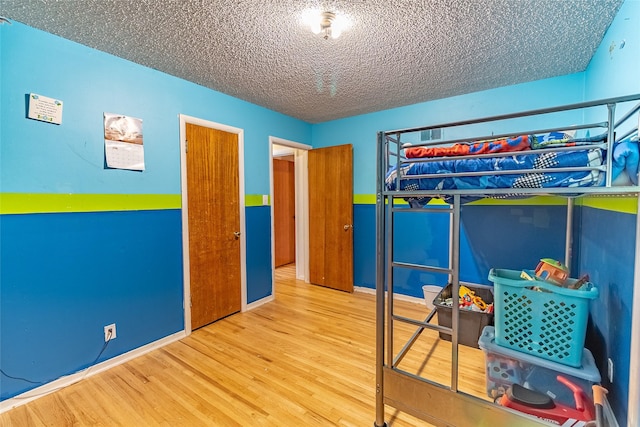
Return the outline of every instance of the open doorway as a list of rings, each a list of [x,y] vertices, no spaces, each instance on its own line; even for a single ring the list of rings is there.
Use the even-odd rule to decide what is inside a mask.
[[[308,240],[308,192],[307,153],[311,146],[275,137],[270,137],[269,141],[271,157],[270,166],[270,183],[272,230],[272,264],[275,272],[275,267],[292,263],[281,257],[283,246],[286,257],[293,258],[296,268],[296,278],[308,282],[309,273],[308,262],[309,251]],[[276,217],[288,216],[291,218],[284,218],[283,222],[276,224]],[[288,185],[287,189],[281,188],[275,189],[276,186]],[[293,206],[282,206],[282,203],[293,203]],[[292,201],[287,193],[292,191]],[[284,193],[284,201],[280,199]],[[286,254],[291,250],[293,254]]]
[[[274,245],[274,267],[276,268],[295,263],[295,251],[296,247],[295,242],[295,225],[296,221],[295,212],[295,159],[293,153],[288,153],[289,149],[283,150],[281,146],[274,146],[272,165],[273,169],[273,187],[272,200],[274,231],[273,235]]]

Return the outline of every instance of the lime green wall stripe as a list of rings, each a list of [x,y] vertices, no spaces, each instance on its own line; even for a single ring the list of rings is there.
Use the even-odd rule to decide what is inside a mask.
[[[149,210],[182,209],[181,194],[54,194],[32,193],[0,193],[0,214],[17,214],[40,213],[71,212],[129,211],[134,210]],[[245,195],[245,206],[263,206],[263,195]],[[271,197],[267,196],[268,205]]]
[[[245,205],[246,207],[257,206],[262,206],[266,204],[264,204],[263,195],[257,194],[259,195],[245,195]],[[270,196],[267,195],[267,206],[271,204]]]
[[[579,205],[598,209],[614,211],[623,213],[636,214],[638,213],[638,198],[633,196],[599,197],[591,197],[586,197],[578,199],[579,201]]]
[[[538,206],[548,206],[561,205],[563,206],[567,204],[567,199],[563,197],[551,196],[537,196],[521,199],[499,199],[487,198],[468,203],[475,205],[489,205],[493,206],[498,205],[504,205],[529,206],[533,205]]]
[[[576,206],[582,206],[625,213],[637,214],[638,210],[638,205],[637,198],[633,196],[619,196],[613,197],[593,196],[579,197],[575,199]],[[553,196],[537,196],[523,199],[497,199],[487,198],[468,203],[469,205],[508,206],[552,206],[556,205],[563,206],[567,204],[567,200],[565,197]],[[356,194],[354,197],[354,204],[376,204],[376,196],[373,194]],[[429,204],[434,205],[446,203],[439,199],[432,199]],[[396,203],[401,202],[396,199]]]
[[[376,195],[372,194],[355,194],[353,198],[353,204],[362,204],[366,205],[369,204],[371,205],[376,204]],[[437,199],[432,199],[429,203],[430,205],[439,204],[445,204],[445,202],[441,200]],[[404,205],[409,204],[402,199],[396,199],[395,202],[396,205]]]
[[[109,211],[181,209],[181,195],[177,194],[52,194],[30,193],[0,193],[0,214],[52,213],[57,212],[86,212]]]
[[[524,199],[508,199],[504,200],[498,199],[483,199],[469,203],[476,205],[566,205],[566,199],[559,197],[541,197],[535,197]],[[354,197],[354,204],[376,204],[376,194],[356,194]],[[428,203],[431,205],[438,205],[445,204],[447,203],[440,199],[433,199]],[[396,204],[400,202],[400,200],[396,200]]]
[[[354,194],[353,197],[353,203],[356,204],[376,204],[376,195],[374,194]]]
[[[111,211],[146,210],[181,209],[181,194],[53,194],[31,193],[0,193],[0,214],[52,213],[57,212],[88,212]],[[638,214],[638,199],[633,196],[602,197],[592,196],[576,198],[576,205],[631,214]],[[477,205],[566,205],[566,199],[562,197],[541,196],[524,199],[501,200],[497,199],[483,199],[471,203]],[[354,204],[376,204],[376,194],[355,194],[353,198]],[[256,195],[245,195],[245,207],[264,206],[262,194]],[[434,199],[429,204],[444,204],[442,200]],[[270,196],[267,196],[267,206],[271,203]]]

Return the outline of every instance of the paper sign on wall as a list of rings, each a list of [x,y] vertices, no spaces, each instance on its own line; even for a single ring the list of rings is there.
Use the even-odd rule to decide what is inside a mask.
[[[28,117],[32,119],[43,121],[56,124],[61,124],[62,118],[63,103],[62,101],[32,93],[30,93],[29,100]]]
[[[142,119],[130,117],[118,114],[104,113],[104,131],[106,163],[109,168],[113,168],[135,170],[141,171],[145,169],[143,142]]]

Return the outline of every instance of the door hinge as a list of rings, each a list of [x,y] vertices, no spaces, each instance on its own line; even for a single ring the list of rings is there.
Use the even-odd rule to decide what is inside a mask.
[[[189,152],[188,151],[188,140],[185,140],[185,153]]]

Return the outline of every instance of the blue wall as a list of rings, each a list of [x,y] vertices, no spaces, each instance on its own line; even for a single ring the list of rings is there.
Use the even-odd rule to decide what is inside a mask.
[[[582,72],[557,78],[506,87],[392,109],[313,125],[312,147],[319,147],[342,144],[353,144],[354,152],[354,194],[375,194],[376,155],[375,150],[377,132],[389,130],[432,125],[466,119],[470,119],[571,103],[582,101],[582,89],[585,81]],[[504,130],[485,127],[482,131],[488,134]],[[529,120],[528,124],[536,128],[536,123]],[[580,116],[575,115],[575,121],[581,121]],[[445,137],[449,137],[445,129]]]
[[[95,359],[104,343],[103,326],[116,322],[117,338],[110,342],[100,360],[109,359],[184,329],[179,128],[179,113],[244,129],[245,192],[249,198],[269,193],[269,135],[310,145],[312,125],[14,22],[10,25],[0,25],[1,72],[0,167],[0,262],[2,269],[0,280],[0,358],[4,373],[41,383],[85,368]],[[270,208],[246,203],[247,297],[249,304],[272,293]],[[124,114],[143,119],[145,172],[108,169],[104,168],[103,117],[105,112]],[[27,95],[31,92],[64,101],[62,124],[58,125],[27,119]],[[11,397],[37,385],[0,376],[0,400]],[[147,209],[148,199],[155,202]]]
[[[631,330],[632,301],[634,280],[633,269],[636,243],[633,238],[636,222],[636,215],[585,207],[581,213],[580,225],[581,233],[578,247],[581,271],[589,274],[592,282],[598,285],[600,296],[592,305],[591,320],[586,346],[591,349],[602,376],[602,384],[610,391],[611,401],[620,425],[626,425],[628,390],[630,379],[629,372]],[[614,382],[610,383],[607,377],[607,358],[611,358],[614,364]],[[603,227],[602,224],[616,225]]]
[[[246,207],[246,232],[247,236],[246,245],[246,256],[247,262],[246,267],[247,283],[252,283],[247,289],[247,301],[250,303],[271,295],[272,291],[271,258],[271,231],[270,206]]]
[[[180,194],[179,133],[179,113],[245,129],[245,170],[252,172],[245,177],[245,194],[269,194],[269,153],[268,136],[273,136],[308,144],[311,140],[311,128],[309,124],[176,78],[22,25],[0,25],[2,37],[2,167],[0,174],[3,192],[100,193],[147,193]],[[104,169],[103,112],[119,113],[143,119],[146,169],[144,173]],[[64,101],[63,123],[59,126],[26,119],[25,95],[32,92]]]
[[[56,213],[0,216],[2,239],[0,254],[2,268],[0,273],[1,291],[0,330],[2,370],[9,375],[26,378],[36,382],[45,382],[86,367],[97,357],[104,344],[103,326],[116,322],[117,338],[110,342],[100,361],[131,350],[183,329],[181,247],[180,210],[175,210],[79,213]],[[31,388],[33,384],[2,377],[2,399]]]
[[[609,28],[596,52],[592,58],[585,73],[585,99],[599,99],[617,96],[622,96],[640,92],[640,80],[637,73],[640,68],[640,0],[626,0],[621,7],[612,24]]]
[[[609,399],[622,426],[627,424],[629,390],[630,382],[637,389],[637,378],[629,378],[630,345],[631,337],[631,318],[634,307],[630,306],[634,290],[634,273],[633,269],[636,246],[634,239],[637,215],[600,209],[584,208],[582,212],[580,250],[580,269],[589,272],[593,282],[598,284],[601,296],[592,310],[587,345],[592,350],[603,379],[603,384],[609,391]],[[585,99],[596,99],[640,93],[640,80],[637,75],[640,68],[640,0],[626,0],[604,37],[585,73]],[[607,378],[607,358],[614,362],[614,380],[611,384]],[[624,113],[636,103],[631,103],[616,110],[618,114]]]
[[[626,0],[621,7],[614,21],[604,36],[585,73],[585,100],[591,100],[640,93],[640,80],[637,76],[640,69],[640,0]],[[617,107],[616,112],[619,116],[625,113],[637,103],[633,102]],[[631,125],[630,121],[626,126],[622,126],[618,131],[626,131]]]

